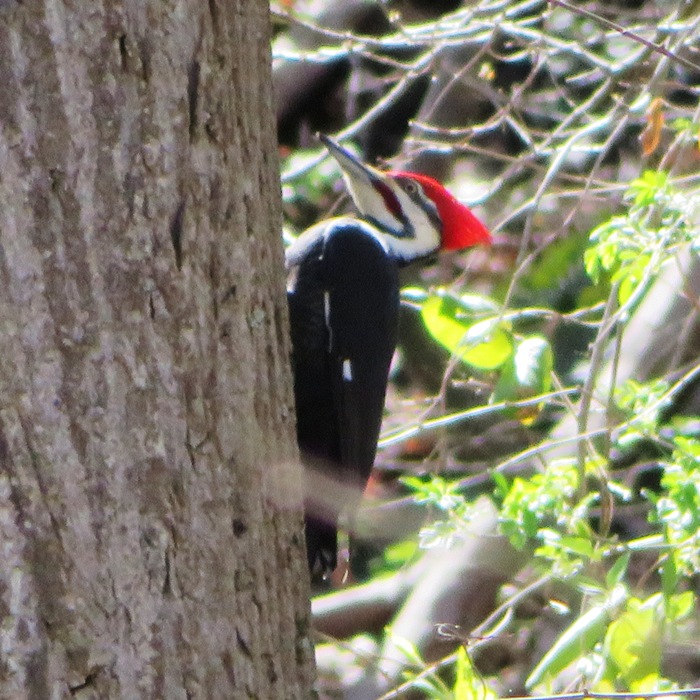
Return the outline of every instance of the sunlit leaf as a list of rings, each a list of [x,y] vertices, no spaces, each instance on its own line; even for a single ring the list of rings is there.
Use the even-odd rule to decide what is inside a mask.
[[[587,558],[593,558],[594,549],[593,542],[589,539],[578,537],[564,536],[559,541],[561,547]]]
[[[460,647],[457,653],[457,657],[455,673],[455,682],[453,690],[453,694],[454,700],[494,700],[499,696],[488,686],[480,675],[475,669],[464,647]]]
[[[618,300],[621,305],[625,304],[635,291],[638,286],[647,274],[648,267],[650,263],[651,255],[645,254],[634,256],[633,261],[620,268],[612,277],[612,282],[620,281],[620,285],[618,293]]]
[[[513,349],[513,341],[507,325],[495,319],[489,319],[475,324],[469,328],[461,345],[463,349],[458,353],[463,361],[479,369],[486,370],[492,370],[498,368],[511,356]]]
[[[659,673],[661,658],[661,635],[657,609],[653,607],[638,607],[629,605],[627,610],[609,625],[604,646],[607,654],[617,666],[621,675],[629,682],[642,679],[650,674]]]
[[[423,304],[421,312],[426,327],[433,337],[450,352],[466,363],[476,368],[489,371],[498,368],[512,353],[512,338],[507,324],[495,318],[482,320],[475,323],[469,313],[469,307],[454,297],[445,295],[439,296],[430,296]]]
[[[679,581],[679,577],[675,561],[675,557],[671,556],[667,556],[662,564],[660,574],[661,572],[662,591],[667,611],[667,616],[671,605],[671,601]]]
[[[521,341],[516,345],[515,353],[510,356],[503,366],[493,394],[493,401],[507,401],[524,399],[544,393],[551,389],[551,377],[553,365],[553,356],[550,344],[546,339],[539,337],[531,337]],[[517,409],[512,413],[525,424],[530,424],[538,416],[541,406],[531,406]]]
[[[626,590],[622,587],[616,587],[608,598],[597,604],[582,615],[557,639],[538,664],[526,681],[526,687],[530,689],[545,681],[554,677],[582,655],[592,651],[596,644],[603,641],[613,610],[623,602],[626,597]]]
[[[606,583],[609,588],[612,588],[616,585],[622,583],[628,567],[631,556],[631,552],[626,552],[620,557],[619,556],[606,575]]]
[[[427,329],[436,340],[451,352],[455,352],[465,336],[468,325],[456,319],[457,309],[456,302],[450,298],[435,296],[431,296],[423,303],[421,311],[423,320]]]
[[[694,591],[685,591],[682,593],[671,596],[666,612],[666,615],[669,620],[676,622],[685,619],[695,610],[696,600],[696,596]]]
[[[668,173],[661,170],[647,170],[638,178],[631,182],[628,192],[627,197],[632,199],[635,206],[640,207],[653,205],[658,191],[663,190],[668,186]]]
[[[515,366],[517,379],[520,386],[525,389],[532,395],[543,393],[551,389],[551,375],[553,364],[553,356],[551,347],[548,341],[541,337],[529,337],[519,343],[515,355]]]

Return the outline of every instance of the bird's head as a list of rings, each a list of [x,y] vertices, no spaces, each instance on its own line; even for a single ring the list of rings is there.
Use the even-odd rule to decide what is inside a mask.
[[[489,232],[468,207],[462,204],[437,181],[425,175],[397,171],[382,172],[366,164],[327,136],[319,135],[321,140],[341,167],[350,194],[361,215],[384,233],[387,243],[396,257],[407,262],[429,255],[439,250],[458,250],[482,243],[491,243],[491,237]]]

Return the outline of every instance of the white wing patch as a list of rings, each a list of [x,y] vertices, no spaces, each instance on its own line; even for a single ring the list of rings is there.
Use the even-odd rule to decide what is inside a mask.
[[[328,333],[328,349],[329,353],[332,349],[333,343],[333,335],[332,328],[330,322],[331,311],[330,298],[330,292],[326,289],[323,294],[324,306],[324,317],[325,323]]]
[[[351,360],[347,358],[343,360],[342,371],[342,375],[345,382],[351,382],[353,378],[352,373],[352,365]]]
[[[326,325],[330,328],[330,293],[328,290],[324,290],[323,296],[324,302],[324,317]]]

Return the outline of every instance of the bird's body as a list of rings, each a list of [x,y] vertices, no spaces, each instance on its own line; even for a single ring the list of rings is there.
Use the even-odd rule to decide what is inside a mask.
[[[293,349],[298,441],[307,470],[307,548],[310,566],[323,572],[332,571],[336,563],[336,523],[340,505],[351,508],[359,498],[372,468],[381,422],[389,367],[396,343],[399,305],[398,265],[370,226],[356,219],[336,219],[317,237],[298,267],[294,284],[288,293]]]
[[[352,197],[363,218],[341,217],[321,222],[304,233],[287,249],[286,260],[291,272],[288,294],[292,340],[298,442],[306,470],[306,538],[310,571],[326,576],[335,568],[337,544],[336,527],[340,510],[354,511],[369,476],[376,453],[390,364],[396,346],[399,306],[398,266],[442,248],[458,248],[489,239],[489,234],[472,213],[432,179],[408,173],[382,173],[362,163],[328,138],[323,140],[342,168]]]

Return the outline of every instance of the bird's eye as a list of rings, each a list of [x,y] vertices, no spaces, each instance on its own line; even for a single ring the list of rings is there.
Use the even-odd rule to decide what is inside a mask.
[[[412,180],[406,180],[404,183],[404,189],[407,194],[412,195],[416,194],[419,188],[417,183]]]

